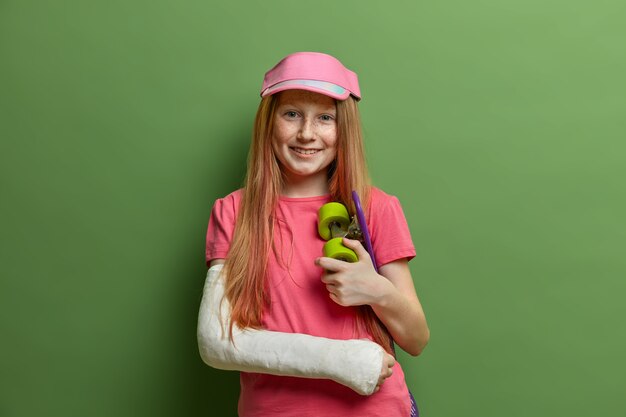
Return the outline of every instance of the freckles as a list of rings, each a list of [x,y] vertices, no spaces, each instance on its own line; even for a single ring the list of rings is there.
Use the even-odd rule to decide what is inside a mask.
[[[288,137],[288,132],[285,128],[285,127],[280,125],[276,125],[274,126],[273,137],[273,143],[276,144],[280,144],[285,142]]]
[[[337,142],[337,137],[336,128],[332,127],[327,130],[329,131],[324,132],[324,140],[328,145],[335,146]]]
[[[294,136],[297,132],[297,127],[290,123],[286,123],[281,120],[281,121],[275,123],[274,128],[274,137],[280,142],[286,142],[290,137]]]

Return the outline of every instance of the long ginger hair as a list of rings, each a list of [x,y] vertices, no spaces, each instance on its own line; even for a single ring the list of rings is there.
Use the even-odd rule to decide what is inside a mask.
[[[232,327],[235,323],[241,328],[261,328],[263,310],[269,304],[269,295],[266,288],[266,273],[269,256],[273,243],[276,220],[274,213],[283,185],[283,175],[272,147],[272,138],[275,112],[279,93],[262,98],[255,118],[243,192],[230,249],[224,265],[225,279],[225,294],[231,306],[231,322],[229,332],[232,337]],[[342,101],[336,100],[337,118],[337,156],[328,168],[328,181],[331,198],[346,205],[351,215],[356,213],[351,195],[353,189],[360,195],[364,212],[368,213],[371,183],[367,168],[359,113],[356,100],[351,97]],[[389,352],[393,351],[389,334],[369,306],[359,306],[357,314],[357,325],[366,330],[374,340]]]

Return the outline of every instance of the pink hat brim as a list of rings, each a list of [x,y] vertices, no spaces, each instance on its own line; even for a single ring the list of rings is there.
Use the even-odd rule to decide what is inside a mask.
[[[262,92],[261,96],[263,97],[281,92],[281,91],[297,89],[298,90],[305,90],[325,95],[338,100],[346,100],[352,93],[348,90],[333,83],[313,80],[288,80],[267,88]],[[358,100],[360,97],[354,97]]]
[[[339,100],[345,100],[351,95],[360,101],[361,97],[357,75],[348,69],[336,58],[327,54],[315,52],[299,52],[288,55],[265,74],[261,91],[262,97],[290,89],[301,89],[326,95]]]

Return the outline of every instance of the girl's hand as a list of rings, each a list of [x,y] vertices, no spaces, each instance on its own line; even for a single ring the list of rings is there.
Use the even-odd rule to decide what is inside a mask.
[[[377,385],[374,391],[374,393],[378,392],[383,384],[387,378],[391,377],[393,373],[393,368],[395,364],[395,360],[393,356],[385,352],[384,354],[382,367],[381,369],[381,373],[379,377]]]
[[[321,267],[325,270],[321,280],[325,284],[331,299],[338,304],[344,306],[372,305],[377,303],[388,293],[393,290],[393,284],[375,271],[369,254],[358,240],[343,238],[343,245],[355,251],[359,259],[358,262],[350,263],[326,257],[317,258],[315,264]]]

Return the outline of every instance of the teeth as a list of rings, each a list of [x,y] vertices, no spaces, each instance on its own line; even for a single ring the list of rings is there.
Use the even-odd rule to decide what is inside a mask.
[[[295,151],[302,154],[313,154],[318,152],[318,150],[306,150],[299,148],[291,148]]]

